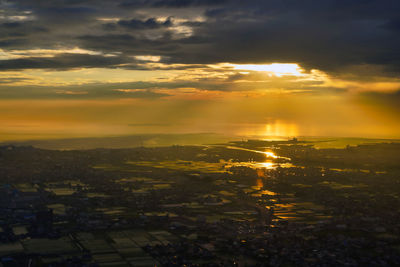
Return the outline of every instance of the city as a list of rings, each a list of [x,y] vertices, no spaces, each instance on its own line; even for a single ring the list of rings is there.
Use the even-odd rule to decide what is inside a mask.
[[[146,266],[286,266],[329,266],[346,265],[393,266],[400,263],[400,225],[398,220],[400,204],[399,194],[400,190],[399,176],[400,143],[382,143],[351,146],[341,149],[316,149],[310,142],[294,139],[287,141],[268,141],[256,140],[236,141],[225,144],[196,146],[142,147],[126,149],[47,150],[24,146],[3,146],[0,150],[1,204],[0,257],[4,266]]]

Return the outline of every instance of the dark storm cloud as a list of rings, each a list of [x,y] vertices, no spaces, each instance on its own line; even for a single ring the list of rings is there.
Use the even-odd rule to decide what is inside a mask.
[[[119,26],[132,30],[140,30],[157,29],[165,27],[169,27],[172,26],[172,22],[170,18],[169,18],[162,22],[157,21],[155,18],[149,18],[145,20],[134,19],[128,20],[120,20],[116,23],[108,23],[104,25],[106,29],[111,30],[115,30],[117,26]]]
[[[29,23],[17,22],[13,21],[15,22],[9,22],[1,23],[0,26],[0,31],[1,33],[0,40],[9,37],[26,37],[32,34],[42,33],[46,33],[47,29],[44,27],[37,27],[33,26]]]
[[[140,38],[136,38],[136,37],[130,34],[109,34],[105,35],[90,35],[80,36],[79,39],[83,45],[85,47],[96,50],[111,52],[116,51],[120,51],[127,55],[149,55],[147,54],[169,56],[175,53],[179,54],[180,50],[179,43],[170,39],[170,38],[167,34],[162,38],[156,40],[152,40]]]
[[[96,10],[97,9],[85,7],[47,7],[49,8],[38,9],[35,13],[39,18],[45,22],[53,24],[74,24],[89,23],[91,19],[97,15]]]
[[[151,7],[155,7],[180,8],[200,6],[210,6],[219,5],[228,2],[227,0],[131,0],[129,1],[124,1],[118,6],[125,8],[130,8]]]
[[[126,62],[126,60],[119,57],[108,57],[95,55],[79,54],[62,54],[52,57],[37,57],[23,58],[4,60],[0,60],[0,70],[9,70],[32,69],[58,69],[62,70],[76,68],[82,68],[105,67],[114,67],[118,65]]]
[[[20,38],[13,38],[16,37],[20,37],[17,35],[12,35],[10,39],[10,36],[7,38],[0,39],[0,48],[9,48],[26,47],[25,45],[30,41],[28,39]]]
[[[396,32],[400,32],[400,17],[398,18],[396,18],[389,21],[383,24],[382,27],[389,30]]]
[[[150,18],[144,21],[143,21],[135,19],[129,20],[119,20],[118,25],[132,29],[152,29],[164,27],[168,27],[172,25],[172,23],[170,19],[168,19],[163,22],[159,22],[154,18]]]
[[[155,2],[154,0],[152,6],[157,7],[172,7],[177,8],[193,6],[210,6],[223,4],[227,2],[227,0],[156,0]]]
[[[121,57],[150,54],[163,56],[163,63],[175,63],[206,64],[223,62],[246,63],[296,62],[308,69],[316,68],[337,75],[341,75],[342,69],[350,66],[365,65],[382,66],[385,75],[397,75],[400,71],[400,43],[399,26],[400,0],[322,0],[318,1],[304,0],[251,0],[247,1],[237,0],[175,0],[95,1],[91,0],[69,1],[65,0],[41,1],[15,0],[6,2],[1,8],[4,14],[18,15],[30,10],[30,23],[21,27],[20,23],[26,23],[11,17],[1,25],[0,47],[7,49],[55,48],[61,45],[86,49],[95,49],[101,52],[119,52]],[[180,26],[191,27],[191,35],[178,35]],[[117,18],[109,24],[105,22],[101,18]],[[183,22],[175,23],[174,18],[184,17]],[[203,16],[204,20],[200,21],[193,19],[197,16]],[[107,62],[102,61],[100,67],[107,67]],[[114,68],[115,62],[109,61],[109,66]],[[46,29],[46,32],[38,32],[37,29]],[[66,62],[59,61],[60,66]],[[158,18],[163,17],[165,22]],[[86,66],[82,61],[82,67]]]
[[[5,29],[14,29],[18,28],[22,26],[22,23],[16,22],[9,22],[1,24],[1,28],[2,27]]]

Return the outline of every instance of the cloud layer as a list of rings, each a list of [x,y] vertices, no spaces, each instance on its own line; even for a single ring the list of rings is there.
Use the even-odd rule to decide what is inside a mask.
[[[94,50],[103,54],[116,53],[127,60],[132,56],[151,55],[161,56],[164,63],[199,64],[212,64],[224,62],[245,63],[295,62],[308,69],[317,69],[338,75],[349,66],[382,66],[380,75],[398,75],[400,68],[400,57],[398,51],[400,44],[399,26],[400,2],[395,0],[323,0],[319,1],[273,0],[252,0],[248,1],[232,0],[183,0],[101,1],[83,0],[69,1],[65,0],[41,1],[15,0],[14,1],[2,1],[0,5],[0,48],[4,50],[45,49],[56,49],[60,47],[78,47],[83,49]],[[8,64],[10,69],[38,67],[43,68],[54,68],[52,64],[34,63],[38,59],[33,58],[25,65],[3,59],[1,65],[4,70]],[[85,55],[79,54],[82,60],[76,59],[73,64],[62,56],[54,59],[60,68],[87,67]],[[114,68],[116,62],[108,59],[104,60],[98,59],[101,66]]]

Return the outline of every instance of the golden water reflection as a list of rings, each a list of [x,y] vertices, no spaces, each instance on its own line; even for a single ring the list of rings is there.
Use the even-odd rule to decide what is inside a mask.
[[[296,166],[290,163],[277,163],[270,161],[266,161],[268,162],[232,162],[228,164],[225,165],[225,168],[228,169],[232,167],[247,167],[255,169],[265,169],[272,170],[278,168],[278,167],[285,168],[295,167]]]
[[[275,163],[271,162],[266,162],[262,163],[259,163],[260,166],[267,169],[272,169],[275,165]]]
[[[292,160],[290,158],[276,155],[275,153],[270,150],[271,151],[263,151],[246,148],[242,147],[230,146],[224,146],[225,148],[239,150],[248,151],[256,153],[264,154],[266,157],[266,161],[264,162],[256,162],[252,161],[246,162],[229,162],[229,164],[226,164],[225,167],[228,168],[235,166],[243,166],[257,169],[258,168],[271,169],[275,169],[279,167],[286,168],[294,167],[294,165],[289,162],[275,162],[272,160],[276,159],[280,159],[288,161]]]
[[[272,152],[264,152],[264,153],[267,157],[274,158],[274,159],[279,158],[279,157]]]

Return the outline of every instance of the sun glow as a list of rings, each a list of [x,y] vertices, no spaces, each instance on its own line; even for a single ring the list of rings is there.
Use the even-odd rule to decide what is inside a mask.
[[[284,76],[302,76],[304,71],[298,64],[292,63],[275,63],[271,64],[259,64],[255,65],[255,64],[233,65],[234,69],[239,70],[246,70],[263,72],[267,72],[279,77]]]
[[[269,136],[286,136],[284,137],[298,136],[299,134],[298,127],[296,124],[279,121],[274,121],[276,122],[265,124],[265,129],[262,134],[268,137]]]

